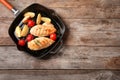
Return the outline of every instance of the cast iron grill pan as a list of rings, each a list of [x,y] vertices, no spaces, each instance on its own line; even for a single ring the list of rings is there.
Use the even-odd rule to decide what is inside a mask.
[[[39,4],[35,3],[31,5],[26,8],[20,13],[19,14],[13,22],[10,27],[8,33],[9,31],[9,34],[13,41],[16,43],[18,50],[27,52],[29,54],[35,57],[41,58],[48,54],[54,54],[59,50],[63,43],[62,42],[62,38],[64,34],[65,30],[65,25],[61,19],[54,11],[43,6]],[[19,25],[24,16],[23,15],[27,12],[34,12],[36,15],[34,19],[35,20],[37,16],[38,13],[42,13],[40,14],[45,17],[49,17],[57,30],[56,35],[57,33],[57,38],[55,42],[49,47],[41,50],[35,51],[31,50],[27,47],[27,43],[24,47],[19,46],[18,43],[18,39],[15,35],[14,32],[15,32],[15,28]]]

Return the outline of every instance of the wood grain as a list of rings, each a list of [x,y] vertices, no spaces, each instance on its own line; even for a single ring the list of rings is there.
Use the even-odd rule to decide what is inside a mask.
[[[103,18],[101,19],[107,18],[112,19],[110,18],[114,19],[113,18],[119,19],[120,18],[120,14],[119,10],[120,12],[120,7],[118,6],[114,7],[102,8],[97,8],[93,6],[88,6],[90,7],[86,6],[82,6],[78,8],[50,8],[56,11],[61,17],[67,19],[65,18],[70,19],[92,19],[90,18],[95,19],[99,19]]]
[[[8,34],[8,29],[15,17],[9,10],[2,5],[0,3],[0,12],[1,10],[0,17],[0,27],[1,25],[0,34],[0,80],[54,80],[120,80],[120,67],[120,0],[8,0],[13,6],[21,11],[25,8],[33,3],[38,3],[43,5],[54,10],[55,10],[55,12],[59,14],[66,24],[68,29],[66,31],[64,38],[64,45],[62,49],[56,54],[54,55],[52,54],[47,57],[43,59],[37,59],[23,52],[18,51],[13,42],[10,38]],[[113,69],[111,70],[104,70],[106,69]],[[103,70],[97,70],[99,69],[105,69]],[[79,70],[82,69],[84,70]]]
[[[34,58],[31,56],[30,56],[23,52],[18,51],[15,46],[1,46],[0,49],[0,55],[1,53],[0,62],[0,69],[109,69],[120,69],[120,64],[119,62],[120,58],[117,56],[120,56],[119,51],[120,53],[120,47],[91,47],[73,46],[65,46],[57,53],[59,54],[53,55],[49,55],[49,57],[47,57],[41,60]],[[113,58],[117,58],[113,60]]]
[[[26,70],[3,70],[1,71],[0,72],[0,80],[34,80],[32,79],[39,80],[69,80],[67,79],[72,80],[100,80],[98,79],[103,80],[114,80],[112,79],[116,80],[119,80],[120,79],[119,75],[120,77],[120,71],[116,71],[104,70],[106,71],[102,70],[28,70],[30,71]]]
[[[41,4],[45,5],[43,6],[54,7],[75,7],[88,6],[93,6],[100,7],[98,6],[102,7],[115,6],[119,6],[120,4],[119,5],[120,1],[118,0],[110,0],[112,1],[106,0],[84,0],[86,1],[82,0],[64,0],[66,1],[60,0],[48,0],[50,1],[45,0],[47,1],[43,0],[45,1],[39,0],[34,1]]]
[[[110,0],[112,1],[104,0],[96,0],[88,1],[90,0],[85,1],[83,0],[72,2],[74,1],[66,1],[64,2],[60,1],[56,1],[52,0],[45,2],[47,1],[32,0],[28,1],[20,0],[22,1],[15,0],[11,0],[8,2],[10,2],[18,9],[22,11],[23,9],[32,3],[36,3],[34,2],[40,3],[51,8],[52,9],[53,9],[63,18],[73,18],[71,19],[76,18],[74,19],[82,18],[86,18],[84,19],[89,18],[91,19],[96,18],[118,18],[116,19],[120,18],[120,5],[118,4],[120,1],[118,0]],[[9,15],[9,17],[13,17],[12,13],[10,13],[6,8],[5,9],[3,5],[0,5],[1,8],[2,6],[1,11],[1,12],[5,12],[3,13],[1,13],[0,17],[5,17]],[[19,2],[19,6],[18,4]],[[75,8],[74,6],[75,4]],[[62,6],[64,7],[61,7]],[[72,7],[69,7],[70,6]]]
[[[119,6],[120,4],[119,5],[120,1],[118,0],[110,0],[112,1],[106,0],[90,0],[92,1],[86,0],[87,1],[81,0],[68,0],[62,1],[64,0],[48,0],[50,1],[46,0],[42,1],[44,0],[32,0],[26,1],[22,0],[20,1],[16,0],[18,1],[14,0],[8,0],[10,3],[16,6],[18,6],[23,7],[31,4],[32,3],[38,3],[48,7],[75,7],[86,6],[84,5],[88,6],[92,6],[90,5],[94,6],[98,6],[97,7],[101,6],[102,7],[115,6]],[[19,4],[19,5],[16,4],[20,3]]]

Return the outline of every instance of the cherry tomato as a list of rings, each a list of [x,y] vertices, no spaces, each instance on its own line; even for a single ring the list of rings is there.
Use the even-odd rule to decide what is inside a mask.
[[[18,45],[23,46],[25,45],[25,40],[22,39],[18,41]]]
[[[55,33],[54,33],[50,35],[50,39],[54,40],[55,42],[56,38],[57,38]]]
[[[33,40],[34,36],[31,34],[29,34],[26,39],[28,42],[32,40]]]
[[[29,27],[33,27],[35,24],[36,23],[32,20],[28,20],[28,25]]]

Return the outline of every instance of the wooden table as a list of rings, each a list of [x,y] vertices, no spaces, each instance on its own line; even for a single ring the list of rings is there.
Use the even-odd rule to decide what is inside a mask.
[[[62,49],[58,52],[58,54],[52,56],[48,59],[44,60],[40,60],[26,54],[26,53],[18,51],[15,45],[8,35],[8,29],[13,20],[14,20],[15,16],[1,4],[0,5],[0,27],[1,25],[0,34],[0,80],[54,80],[106,80],[120,80],[120,71],[116,71],[120,69],[120,0],[7,0],[18,9],[22,11],[24,8],[33,3],[39,3],[56,11],[62,18],[65,22],[67,26],[68,30],[67,28],[64,39],[64,45]]]

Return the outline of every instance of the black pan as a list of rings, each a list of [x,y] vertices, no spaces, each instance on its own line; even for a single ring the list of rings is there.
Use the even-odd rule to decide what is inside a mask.
[[[12,10],[12,12],[16,15],[17,15],[16,19],[14,20],[10,27],[8,31],[10,36],[15,43],[16,43],[18,50],[23,51],[24,51],[29,54],[35,57],[40,58],[44,57],[48,54],[54,54],[58,52],[63,44],[63,40],[62,40],[65,30],[65,25],[61,19],[54,11],[54,10],[49,9],[39,4],[35,3],[31,5],[26,8],[21,12],[20,12],[16,9],[12,7],[9,3],[4,0],[0,0],[5,6],[7,6],[8,9]],[[27,46],[27,45],[23,47],[19,46],[18,43],[18,39],[15,35],[14,33],[15,29],[20,23],[20,20],[21,22],[24,16],[23,15],[27,12],[32,12],[37,13],[35,14],[41,13],[42,16],[45,16],[51,18],[52,23],[56,26],[55,27],[57,30],[56,35],[57,33],[57,39],[54,44],[53,44],[49,47],[41,50],[35,51],[30,50]]]

